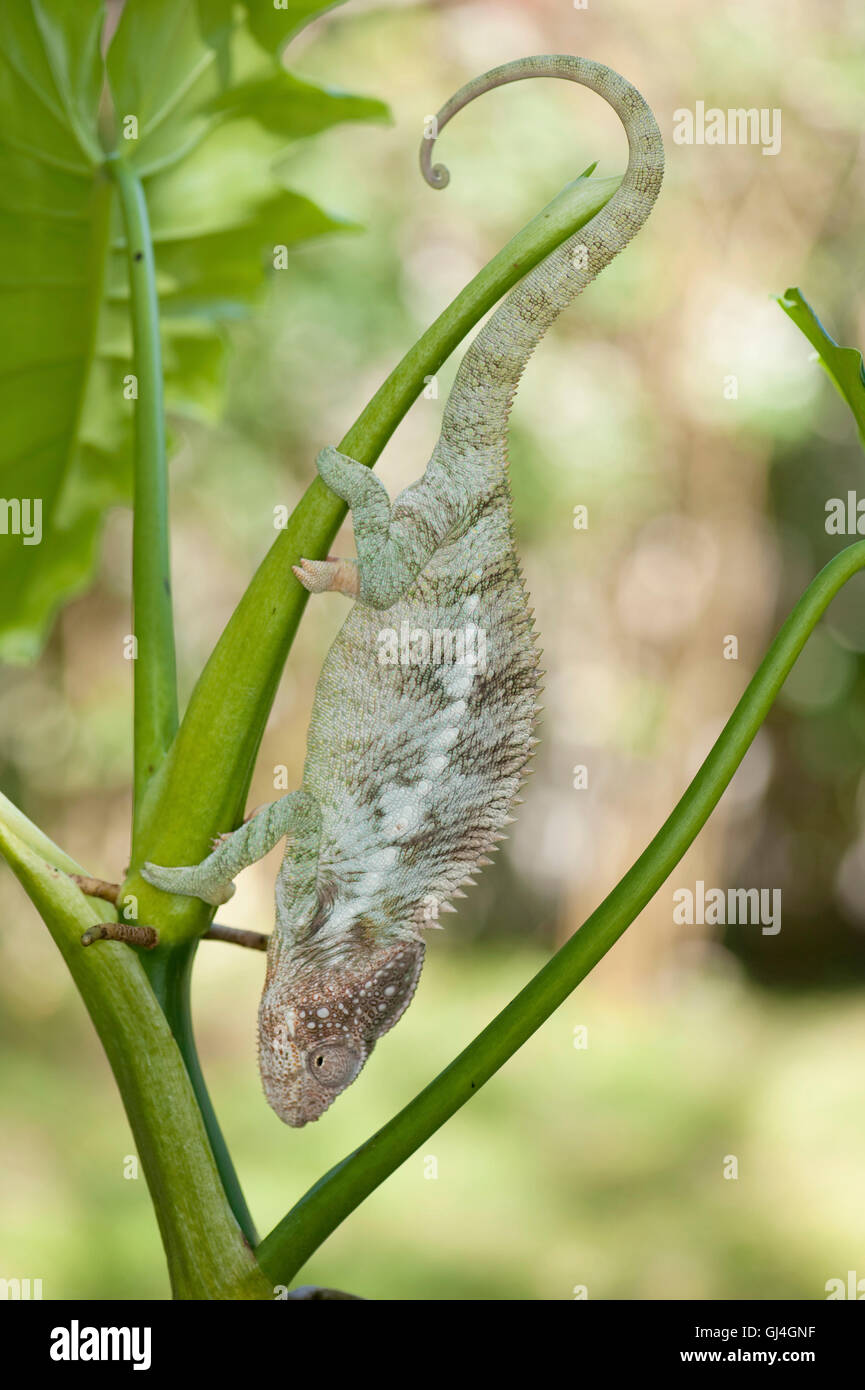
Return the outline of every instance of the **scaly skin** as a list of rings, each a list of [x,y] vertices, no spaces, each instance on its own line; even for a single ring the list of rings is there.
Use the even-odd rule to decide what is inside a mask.
[[[663,174],[663,146],[653,116],[636,89],[606,67],[573,57],[537,57],[505,65],[468,84],[447,103],[437,118],[439,131],[460,108],[490,88],[532,76],[560,76],[592,88],[614,106],[629,136],[630,160],[622,185],[604,210],[535,268],[510,294],[466,351],[445,409],[441,435],[423,477],[391,502],[370,470],[329,447],[316,460],[321,478],[352,510],[358,560],[301,561],[294,573],[311,592],[337,590],[357,598],[323,665],[315,694],[302,786],[223,839],[200,866],[144,869],[146,879],[162,888],[222,903],[232,893],[231,879],[288,833],[288,845],[276,886],[276,917],[259,1017],[260,1065],[267,1101],[293,1127],[317,1118],[357,1075],[378,1038],[395,1024],[413,997],[423,961],[424,934],[500,840],[531,754],[539,675],[530,611],[513,543],[506,451],[507,420],[519,380],[532,351],[559,313],[631,239],[651,211]],[[422,146],[421,167],[432,186],[444,187],[448,171],[431,164],[432,139]]]

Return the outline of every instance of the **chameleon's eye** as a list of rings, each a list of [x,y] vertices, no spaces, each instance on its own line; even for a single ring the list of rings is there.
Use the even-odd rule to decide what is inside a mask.
[[[341,1090],[353,1080],[359,1071],[362,1064],[362,1058],[355,1050],[341,1043],[322,1043],[307,1054],[307,1067],[312,1076],[324,1087]]]

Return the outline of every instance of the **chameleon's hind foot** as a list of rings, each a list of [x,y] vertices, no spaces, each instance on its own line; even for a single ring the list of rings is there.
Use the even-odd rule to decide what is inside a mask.
[[[310,592],[315,594],[330,591],[338,592],[354,597],[359,593],[359,575],[356,561],[329,556],[326,560],[310,560],[302,558],[297,566],[293,566],[293,572],[301,584]]]

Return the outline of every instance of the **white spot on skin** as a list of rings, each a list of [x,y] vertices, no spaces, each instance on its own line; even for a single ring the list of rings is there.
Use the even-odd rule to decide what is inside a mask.
[[[330,1010],[326,1007],[322,1007],[317,1010],[317,1017],[324,1019],[328,1017]]]
[[[443,729],[433,738],[432,743],[434,747],[445,749],[451,748],[457,740],[459,736],[459,728],[455,726],[448,726]]]
[[[442,674],[442,683],[450,696],[461,697],[467,694],[470,690],[475,673],[475,668],[467,666],[463,663],[456,663],[451,667],[445,669]]]
[[[446,768],[448,760],[445,756],[438,754],[428,759],[424,765],[425,771],[436,777]]]
[[[396,987],[392,985],[385,987],[384,993],[386,996],[390,996],[394,995],[396,991]]]
[[[415,831],[421,819],[421,809],[416,796],[409,788],[389,786],[383,791],[378,800],[378,806],[383,816],[382,829],[387,836],[396,837]]]
[[[327,923],[327,932],[329,936],[342,934],[357,917],[366,913],[371,905],[371,899],[358,894],[358,896],[335,904]],[[372,875],[366,875],[361,886],[365,886]],[[397,855],[394,849],[393,856]]]
[[[368,862],[370,868],[386,868],[391,867],[397,858],[397,850],[392,846],[386,846],[377,852],[371,855]]]

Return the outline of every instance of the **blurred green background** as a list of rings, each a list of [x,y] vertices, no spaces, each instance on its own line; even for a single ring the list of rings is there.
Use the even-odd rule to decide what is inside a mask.
[[[193,998],[203,1066],[260,1231],[440,1070],[586,917],[651,838],[707,752],[786,610],[844,539],[825,535],[825,502],[861,485],[865,471],[851,418],[771,295],[798,283],[838,341],[863,345],[865,13],[850,1],[759,0],[718,9],[669,0],[662,9],[624,0],[582,10],[559,1],[375,5],[352,2],[312,26],[288,51],[293,71],[387,99],[395,125],[338,127],[287,154],[293,185],[366,229],[294,251],[253,316],[232,330],[224,420],[215,428],[177,423],[172,480],[174,582],[183,693],[187,693],[272,535],[273,506],[298,500],[322,444],[337,441],[395,361],[472,274],[572,176],[597,157],[602,176],[624,167],[622,131],[597,98],[563,83],[529,83],[487,96],[441,139],[453,182],[439,195],[421,183],[415,159],[424,117],[476,72],[530,52],[580,52],[624,72],[648,97],[666,139],[668,178],[649,227],[538,349],[520,390],[510,436],[517,536],[545,650],[546,709],[534,775],[506,852],[431,947],[416,1003],[336,1107],[307,1131],[289,1132],[266,1108],[256,1075],[255,1018],[264,960],[212,942],[200,948]],[[827,1280],[865,1269],[863,1050],[865,1046],[865,625],[861,579],[837,599],[720,807],[673,878],[588,981],[487,1088],[336,1232],[299,1277],[377,1298],[570,1298],[584,1285],[590,1298],[822,1298]],[[61,959],[16,881],[0,868],[0,1276],[42,1278],[45,1297],[165,1298],[168,1287],[144,1180],[123,1177],[132,1141],[111,1076]],[[131,671],[120,649],[129,625],[129,513],[116,510],[106,525],[97,586],[63,613],[39,665],[0,676],[0,772],[5,792],[93,873],[116,879],[128,856]],[[297,784],[315,678],[345,609],[331,596],[309,606],[267,730],[249,805],[270,799],[279,767]],[[674,925],[672,893],[701,879],[708,885],[782,889],[782,931]],[[707,106],[781,108],[782,150],[673,144],[673,111]],[[448,364],[433,400],[419,400],[385,452],[378,472],[392,493],[423,471],[454,368]],[[243,876],[226,921],[269,930],[278,852]],[[571,525],[576,505],[590,509],[586,532]],[[723,658],[727,636],[738,638],[738,660]],[[588,768],[588,788],[573,788],[576,766]],[[350,526],[333,549],[351,554]]]

